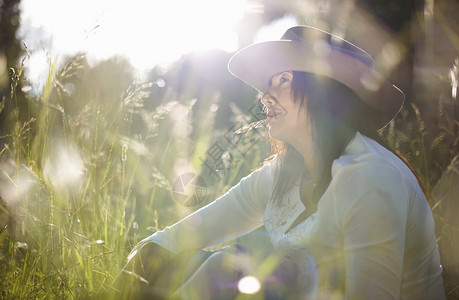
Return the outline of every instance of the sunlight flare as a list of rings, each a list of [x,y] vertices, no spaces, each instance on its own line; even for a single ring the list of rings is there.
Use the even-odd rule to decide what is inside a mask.
[[[245,0],[199,0],[191,1],[181,0],[159,1],[113,1],[103,0],[95,2],[87,0],[78,1],[73,4],[54,0],[47,0],[40,2],[25,0],[23,4],[24,35],[36,49],[42,48],[36,40],[41,36],[50,42],[57,53],[73,53],[79,51],[88,52],[89,56],[99,59],[104,59],[119,54],[126,56],[134,66],[140,69],[152,67],[159,63],[169,63],[176,60],[186,53],[212,49],[221,49],[227,51],[235,51],[238,47],[238,36],[233,30],[236,24],[248,9],[248,5]],[[36,11],[45,12],[41,15]],[[58,20],[52,16],[59,16]]]

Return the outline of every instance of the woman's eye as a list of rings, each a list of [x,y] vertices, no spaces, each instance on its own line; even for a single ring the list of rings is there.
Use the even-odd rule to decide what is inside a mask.
[[[280,84],[282,84],[289,81],[290,80],[286,77],[281,77],[280,80]]]

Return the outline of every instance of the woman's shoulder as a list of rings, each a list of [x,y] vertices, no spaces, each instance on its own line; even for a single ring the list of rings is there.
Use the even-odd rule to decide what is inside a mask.
[[[412,173],[403,161],[389,150],[376,141],[357,132],[356,136],[350,142],[341,156],[334,161],[332,167],[332,177],[341,176],[345,177],[354,176],[371,178],[375,176],[391,176],[414,177]]]
[[[280,161],[281,159],[278,154],[275,154],[265,159],[261,165],[261,166],[254,170],[253,170],[251,174],[257,172],[263,173],[265,176],[274,177],[280,165]]]
[[[352,193],[365,193],[371,191],[379,190],[396,194],[409,196],[412,192],[420,189],[415,176],[404,162],[389,150],[384,147],[375,141],[365,136],[359,134],[348,146],[344,154],[334,161],[332,168],[332,177],[331,188],[337,193],[343,193],[343,191],[348,190]]]
[[[257,167],[254,169],[247,175],[241,179],[239,183],[233,186],[230,190],[242,188],[244,189],[248,188],[263,189],[267,190],[269,186],[273,186],[275,175],[276,169],[278,164],[277,155],[272,157],[268,158]]]

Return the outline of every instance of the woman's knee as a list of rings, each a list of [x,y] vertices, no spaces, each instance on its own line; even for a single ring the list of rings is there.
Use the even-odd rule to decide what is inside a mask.
[[[240,270],[234,262],[235,258],[233,253],[218,251],[209,256],[207,259],[196,271],[181,288],[181,293],[184,299],[230,299],[237,294],[237,285],[241,272]]]

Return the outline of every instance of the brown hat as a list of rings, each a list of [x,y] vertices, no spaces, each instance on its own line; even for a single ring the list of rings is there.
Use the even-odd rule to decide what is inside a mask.
[[[242,49],[233,55],[229,62],[228,67],[232,74],[261,92],[266,92],[269,87],[269,81],[272,76],[284,71],[300,71],[313,73],[328,77],[344,84],[350,88],[366,103],[379,114],[371,121],[376,128],[382,128],[397,114],[403,104],[405,98],[403,92],[389,82],[374,69],[374,61],[370,55],[360,48],[341,38],[316,28],[307,26],[296,26],[287,30],[280,40],[263,42],[251,45]]]

